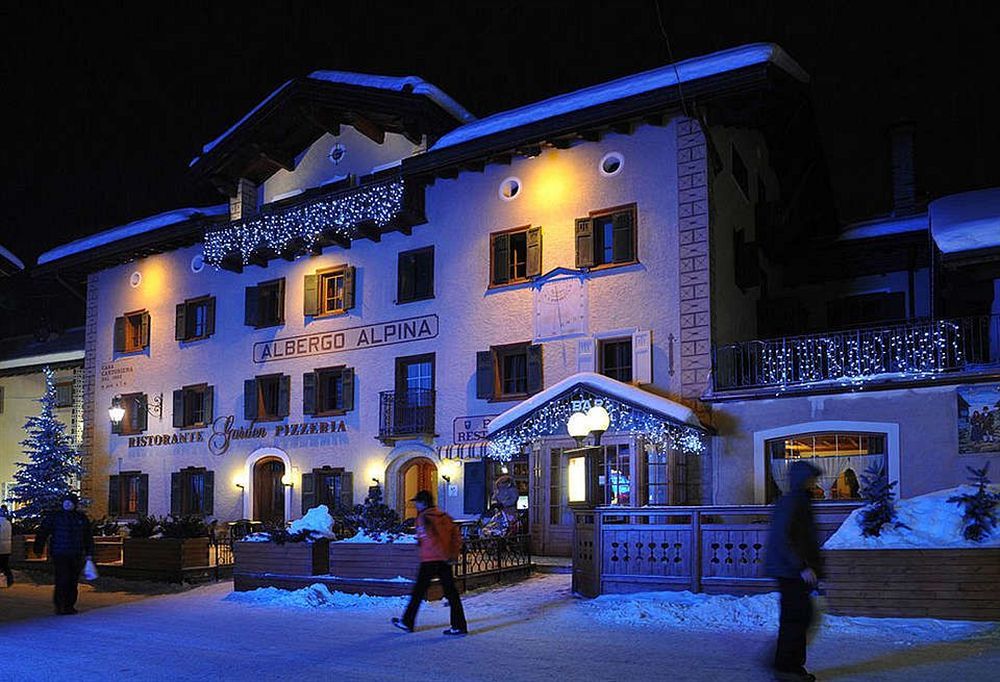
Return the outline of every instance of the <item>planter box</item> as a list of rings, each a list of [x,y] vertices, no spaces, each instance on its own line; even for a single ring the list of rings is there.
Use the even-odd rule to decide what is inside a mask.
[[[328,541],[277,544],[272,542],[238,542],[234,544],[234,573],[266,573],[304,575],[319,575],[329,573],[329,565],[330,557]]]
[[[330,544],[329,563],[329,571],[332,575],[343,578],[392,579],[398,577],[415,578],[419,566],[418,547],[416,543],[355,543],[335,542]]]
[[[829,612],[838,615],[888,617],[922,617],[967,620],[1000,620],[1000,548],[978,549],[910,550],[831,550],[824,553],[827,574],[825,583]]]
[[[180,539],[168,538],[154,539],[124,538],[123,543],[123,565],[128,568],[156,571],[180,571],[185,569],[209,566],[209,538],[198,538]]]
[[[12,538],[12,551],[10,560],[12,565],[38,564],[47,561],[47,557],[48,545],[47,544],[41,556],[36,556],[33,548],[36,536],[32,534],[14,535]]]
[[[112,536],[108,537],[94,537],[95,550],[93,559],[95,563],[102,564],[120,563],[122,561],[123,543],[123,538],[119,536]]]

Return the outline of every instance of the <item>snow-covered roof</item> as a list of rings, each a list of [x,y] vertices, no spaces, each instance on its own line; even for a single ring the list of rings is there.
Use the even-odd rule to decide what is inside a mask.
[[[928,223],[928,213],[899,217],[891,217],[855,223],[847,226],[840,235],[839,240],[844,241],[880,237],[922,231],[927,229]]]
[[[272,92],[223,133],[212,141],[204,145],[202,149],[203,154],[206,154],[232,133],[253,115],[291,84],[291,80],[284,83]],[[188,166],[193,165],[198,161],[200,157],[195,157]]]
[[[130,238],[168,226],[181,223],[198,216],[212,216],[227,215],[229,211],[228,203],[213,206],[197,208],[183,208],[162,213],[94,234],[72,242],[59,246],[40,255],[38,259],[38,266],[118,241]]]
[[[667,417],[675,421],[700,428],[704,428],[696,415],[690,408],[632,385],[593,372],[582,372],[573,375],[528,398],[491,420],[488,429],[489,437],[523,418],[574,387],[583,386],[636,406]]]
[[[929,208],[932,234],[939,248],[945,254],[1000,247],[1000,187],[951,195],[932,201]]]
[[[50,365],[76,361],[82,361],[84,358],[84,349],[73,351],[66,351],[55,353],[17,358],[8,360],[0,360],[0,371],[19,368]]]
[[[808,74],[777,45],[770,43],[758,43],[738,47],[679,62],[547,99],[530,105],[502,112],[467,123],[442,136],[433,146],[431,150],[439,150],[520,126],[647,92],[759,64],[772,62],[800,81],[808,82]]]
[[[24,268],[24,264],[20,259],[7,249],[0,245],[0,257],[1,257],[8,261],[18,269],[23,270]]]

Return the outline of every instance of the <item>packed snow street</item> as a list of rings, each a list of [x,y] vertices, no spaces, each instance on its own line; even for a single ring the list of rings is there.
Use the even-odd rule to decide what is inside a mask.
[[[14,599],[24,603],[34,592],[40,615],[11,621],[0,615],[0,651],[20,653],[4,657],[3,680],[104,679],[182,680],[227,679],[449,680],[616,679],[649,680],[769,680],[763,663],[775,634],[777,599],[767,595],[747,599],[673,593],[633,596],[605,596],[589,601],[570,596],[568,575],[539,575],[514,586],[467,595],[464,601],[471,635],[456,640],[440,635],[448,623],[447,609],[440,601],[425,606],[411,635],[392,629],[388,620],[403,609],[405,598],[334,594],[322,587],[293,592],[274,590],[233,594],[226,582],[200,587],[178,594],[162,594],[95,607],[93,592],[83,591],[77,618],[65,619],[48,615],[48,587],[16,586]],[[1000,638],[994,625],[934,621],[828,618],[810,650],[811,669],[823,680],[988,680],[1000,664]]]

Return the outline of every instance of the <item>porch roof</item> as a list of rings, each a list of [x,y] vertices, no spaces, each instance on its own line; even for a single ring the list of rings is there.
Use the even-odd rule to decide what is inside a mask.
[[[526,399],[503,413],[491,421],[488,428],[488,438],[493,436],[504,429],[519,422],[551,401],[579,387],[585,387],[641,409],[663,416],[665,420],[707,431],[705,427],[691,409],[674,401],[629,384],[593,372],[582,372],[573,375]]]

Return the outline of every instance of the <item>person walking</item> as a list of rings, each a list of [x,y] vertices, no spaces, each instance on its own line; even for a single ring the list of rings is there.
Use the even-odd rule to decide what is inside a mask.
[[[36,536],[34,548],[36,555],[41,555],[47,541],[51,538],[49,552],[54,568],[54,602],[56,615],[69,615],[77,613],[75,606],[78,594],[78,582],[81,571],[94,554],[94,544],[89,519],[84,513],[78,510],[79,499],[74,493],[68,493],[63,497],[61,509],[51,513],[44,518]]]
[[[789,490],[781,496],[775,506],[765,555],[765,573],[777,579],[780,592],[779,632],[773,665],[775,679],[783,681],[812,681],[816,678],[805,669],[808,630],[813,618],[813,611],[810,594],[822,576],[822,563],[809,490],[815,485],[820,470],[808,462],[799,460],[793,463],[788,470]]]
[[[4,575],[6,582],[6,587],[12,586],[14,582],[14,578],[10,566],[10,558],[12,551],[12,524],[10,520],[10,514],[6,505],[0,505],[0,572]]]
[[[448,514],[434,506],[430,491],[420,490],[412,500],[417,508],[416,530],[419,547],[420,566],[409,603],[402,618],[393,618],[391,624],[407,632],[413,632],[417,612],[433,578],[438,577],[450,606],[450,628],[444,631],[444,635],[457,636],[467,634],[468,630],[464,612],[453,576],[452,564],[458,557],[462,542],[459,528]]]

